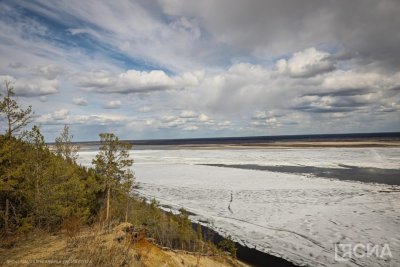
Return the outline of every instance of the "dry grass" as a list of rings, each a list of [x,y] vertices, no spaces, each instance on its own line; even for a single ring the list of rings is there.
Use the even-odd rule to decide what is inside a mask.
[[[31,235],[23,240],[18,240],[12,248],[0,248],[0,266],[97,266],[114,267],[125,266],[140,267],[163,266],[190,266],[194,267],[225,266],[246,266],[238,261],[226,256],[202,256],[195,253],[179,252],[168,250],[163,250],[145,239],[133,244],[128,233],[123,230],[127,225],[122,224],[110,230],[105,229],[99,225],[95,227],[77,230],[77,227],[71,225],[64,228],[63,232],[57,235],[53,235],[43,232],[32,233]]]

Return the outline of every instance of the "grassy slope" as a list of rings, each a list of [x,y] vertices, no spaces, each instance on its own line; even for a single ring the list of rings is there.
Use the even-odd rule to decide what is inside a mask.
[[[5,243],[0,250],[0,265],[9,266],[117,266],[200,266],[235,266],[240,267],[246,265],[228,256],[207,256],[181,251],[164,250],[145,240],[135,244],[131,244],[126,237],[126,234],[116,228],[110,232],[105,232],[95,228],[87,228],[72,238],[61,233],[53,235],[43,232],[36,232],[21,240],[8,241],[9,247],[8,249]],[[118,242],[117,237],[124,237],[123,241]]]

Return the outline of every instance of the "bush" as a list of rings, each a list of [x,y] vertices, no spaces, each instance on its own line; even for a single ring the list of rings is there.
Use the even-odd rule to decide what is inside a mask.
[[[237,247],[236,249],[235,244],[232,240],[230,235],[218,243],[218,247],[221,249],[230,253],[232,257],[236,258]]]

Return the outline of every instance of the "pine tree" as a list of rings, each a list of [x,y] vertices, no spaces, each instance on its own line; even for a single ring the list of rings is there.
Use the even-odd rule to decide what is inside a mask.
[[[2,165],[2,169],[0,175],[0,196],[2,201],[4,201],[4,228],[5,232],[9,232],[9,227],[10,207],[12,207],[12,203],[10,202],[10,198],[15,192],[15,187],[18,183],[18,177],[16,175],[16,164],[15,159],[18,152],[17,139],[20,138],[21,131],[32,121],[32,111],[30,106],[26,109],[22,109],[14,98],[13,88],[10,81],[5,81],[5,95],[0,103],[0,115],[6,122],[5,137],[0,152],[0,161]]]
[[[223,239],[223,240],[218,243],[218,247],[221,249],[230,253],[232,257],[236,258],[237,249],[235,245],[235,244],[231,238],[231,236],[227,236],[227,237]]]
[[[25,155],[25,160],[23,163],[25,180],[20,189],[24,196],[25,204],[30,209],[26,212],[33,214],[31,222],[37,227],[48,229],[57,229],[64,220],[73,220],[78,223],[85,222],[93,209],[95,205],[98,188],[95,178],[85,168],[80,166],[73,161],[72,157],[63,157],[50,152],[38,127],[34,126],[27,136],[27,140],[29,145],[29,150]]]
[[[26,157],[26,161],[24,161],[25,168],[27,172],[26,176],[32,179],[28,179],[33,190],[28,190],[31,188],[24,188],[24,192],[33,192],[33,197],[31,201],[34,207],[34,218],[35,224],[39,227],[41,227],[41,218],[43,215],[44,206],[45,206],[42,187],[47,181],[45,179],[48,175],[47,170],[50,163],[49,160],[50,152],[44,140],[44,137],[41,133],[39,128],[35,125],[32,129],[27,136],[27,140],[31,147],[30,156]]]
[[[4,84],[5,84],[6,94],[3,99],[0,103],[0,114],[6,118],[7,127],[6,130],[6,138],[10,140],[13,136],[17,136],[23,129],[26,126],[32,121],[32,110],[30,105],[27,109],[21,109],[14,97],[14,89],[11,85],[11,81],[5,81]]]
[[[121,142],[117,136],[112,133],[100,133],[100,151],[92,162],[95,166],[96,172],[103,177],[103,188],[106,195],[106,221],[109,222],[111,214],[111,198],[113,193],[119,193],[128,196],[133,185],[134,178],[133,173],[129,168],[133,165],[133,160],[129,156],[129,151],[133,146],[130,144]],[[127,202],[130,197],[126,197]]]
[[[77,152],[79,151],[79,147],[75,145],[72,143],[73,135],[70,135],[69,131],[69,127],[68,125],[64,125],[64,127],[62,131],[60,136],[55,139],[55,151],[56,155],[61,157],[67,160],[68,161],[75,162],[77,158]]]

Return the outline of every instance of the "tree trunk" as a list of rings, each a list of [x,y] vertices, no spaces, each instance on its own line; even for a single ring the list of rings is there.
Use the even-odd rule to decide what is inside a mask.
[[[6,109],[7,116],[8,128],[7,135],[7,139],[10,140],[11,140],[12,131],[11,118],[11,114],[10,99],[11,95],[10,94],[9,85],[10,84],[6,83],[7,97],[8,101],[7,102],[7,111]]]
[[[108,187],[107,190],[107,198],[106,202],[107,200],[106,207],[106,219],[107,223],[109,221],[110,213],[110,187]]]
[[[39,188],[39,165],[40,164],[36,163],[36,173],[35,190],[36,188],[35,196],[36,208],[35,215],[36,223],[39,228],[41,227],[40,217],[39,212],[41,205],[39,198],[40,193]],[[39,160],[39,156],[37,151],[37,159],[35,160]]]
[[[36,182],[36,186],[35,184],[36,190],[35,199],[36,205],[36,209],[35,213],[36,223],[39,228],[41,227],[40,216],[39,212],[41,205],[39,198],[39,181],[37,177]]]
[[[126,223],[128,221],[128,217],[129,203],[129,198],[127,198],[126,205],[125,220]]]
[[[8,233],[9,231],[9,200],[10,199],[6,198],[5,207],[5,213],[4,224],[5,232]]]

